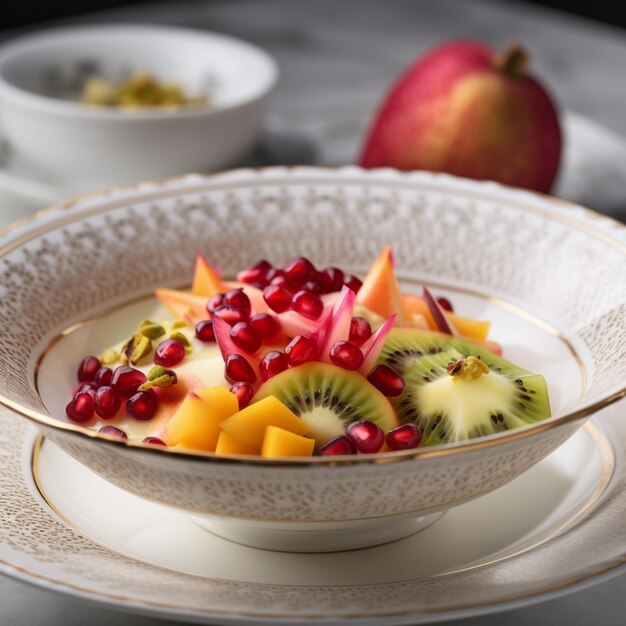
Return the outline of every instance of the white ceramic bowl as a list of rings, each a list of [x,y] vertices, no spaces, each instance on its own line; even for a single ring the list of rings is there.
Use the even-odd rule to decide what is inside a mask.
[[[152,26],[111,25],[107,26],[80,26],[47,31],[25,36],[8,43],[0,49],[0,111],[7,136],[26,164],[49,179],[87,191],[99,186],[124,183],[193,171],[208,171],[234,163],[250,150],[259,134],[266,98],[277,80],[277,66],[265,52],[249,44],[227,36],[179,28]],[[181,84],[188,93],[198,93],[208,88],[213,97],[213,106],[182,107],[176,110],[143,109],[129,110],[86,106],[78,102],[49,95],[54,86],[76,83],[89,65],[96,68],[97,74],[112,80],[124,79],[131,71],[146,71],[161,80]]]
[[[359,169],[273,168],[258,171],[242,170],[209,177],[195,175],[96,194],[58,205],[0,236],[0,401],[32,420],[52,442],[108,480],[140,496],[188,510],[213,531],[243,543],[287,550],[330,550],[376,544],[412,533],[449,507],[494,490],[526,471],[571,436],[588,416],[626,394],[626,228],[612,220],[552,198],[499,186],[426,173],[401,174],[390,170],[364,172]],[[195,254],[203,251],[228,276],[259,257],[279,264],[301,253],[320,265],[339,265],[350,271],[364,272],[381,247],[393,242],[399,276],[408,292],[424,281],[453,300],[460,312],[493,320],[493,338],[503,344],[506,357],[547,377],[553,417],[534,426],[460,443],[385,454],[279,460],[191,453],[105,439],[94,431],[69,422],[63,414],[78,358],[98,352],[133,330],[138,320],[163,314],[150,294],[156,286],[186,286],[192,274]]]

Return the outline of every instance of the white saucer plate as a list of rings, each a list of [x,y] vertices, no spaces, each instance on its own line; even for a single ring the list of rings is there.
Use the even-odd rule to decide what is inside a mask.
[[[138,498],[110,484],[37,435],[36,430],[4,408],[0,409],[0,571],[46,588],[104,603],[113,608],[208,624],[376,624],[382,626],[423,623],[484,613],[546,599],[597,581],[620,570],[626,559],[626,470],[622,458],[626,443],[625,402],[607,408],[550,456],[510,484],[483,497],[450,510],[428,528],[408,538],[376,548],[332,554],[287,554],[245,547],[220,538],[200,528],[183,512]]]

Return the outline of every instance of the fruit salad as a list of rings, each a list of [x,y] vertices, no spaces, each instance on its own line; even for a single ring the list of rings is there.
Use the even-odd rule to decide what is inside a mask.
[[[446,298],[434,296],[426,285],[420,295],[401,292],[390,246],[382,251],[363,280],[336,267],[317,268],[303,256],[278,269],[264,259],[238,273],[236,281],[226,281],[202,255],[198,255],[191,291],[157,289],[156,296],[172,315],[168,320],[140,320],[134,333],[97,356],[86,356],[77,367],[77,385],[66,408],[67,417],[111,437],[139,440],[147,444],[227,455],[258,455],[269,458],[369,454],[451,443],[526,426],[551,416],[545,379],[503,359],[501,346],[488,338],[490,322],[461,317]]]

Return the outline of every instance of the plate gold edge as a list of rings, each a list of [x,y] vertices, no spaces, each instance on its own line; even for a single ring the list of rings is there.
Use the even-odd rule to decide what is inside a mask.
[[[157,601],[139,600],[126,596],[104,592],[97,592],[92,589],[40,574],[29,569],[0,559],[0,564],[24,575],[25,577],[52,584],[57,587],[79,592],[103,601],[123,602],[135,606],[168,610],[193,614],[206,615],[213,614],[246,617],[260,619],[284,618],[284,614],[233,612],[211,608],[209,614],[205,607],[182,607]],[[455,607],[425,608],[420,611],[424,615],[500,606],[539,596],[560,590],[610,572],[626,564],[626,554],[622,554],[618,558],[593,568],[587,572],[539,589],[518,594],[510,594],[492,602],[470,603]],[[606,489],[614,473],[615,466],[612,448],[603,432],[597,426],[587,423],[585,427],[599,447],[605,465],[600,482],[588,500],[574,517],[557,530],[558,534],[550,537],[538,544],[507,557],[466,569],[459,572],[482,568],[504,560],[513,558],[553,539],[569,529],[592,509]],[[38,490],[44,500],[53,511],[72,528],[76,527],[60,514],[41,491],[34,470],[38,461],[43,435],[38,435],[33,447],[31,459],[31,470]],[[406,617],[418,614],[414,611],[397,611],[377,614],[376,618]],[[341,614],[333,618],[339,620],[356,619],[372,616],[359,614]],[[305,614],[301,619],[331,619],[328,615]]]
[[[516,557],[529,551],[554,539],[573,526],[580,520],[593,508],[607,488],[614,473],[615,467],[615,459],[612,448],[605,434],[597,426],[588,422],[583,427],[587,432],[598,449],[602,460],[602,470],[595,488],[589,496],[568,519],[564,521],[555,529],[548,531],[534,542],[513,553],[469,566],[442,572],[432,577],[443,577],[484,567]],[[64,514],[60,511],[46,491],[40,478],[39,461],[43,445],[46,439],[44,435],[39,434],[34,442],[31,458],[31,471],[33,480],[38,492],[46,504],[60,519],[77,532],[112,552],[122,554],[128,558],[133,559],[137,558],[122,551],[112,549],[84,532]],[[240,520],[245,518],[233,516],[232,519]],[[333,521],[356,521],[354,520],[329,520]],[[190,575],[195,575],[188,572],[180,572]],[[292,585],[299,588],[304,585]],[[145,562],[149,565],[154,566],[151,562]],[[213,580],[228,580],[213,578]],[[410,581],[395,581],[397,582],[411,582]],[[359,586],[368,586],[367,583]],[[200,578],[209,578],[204,576]]]

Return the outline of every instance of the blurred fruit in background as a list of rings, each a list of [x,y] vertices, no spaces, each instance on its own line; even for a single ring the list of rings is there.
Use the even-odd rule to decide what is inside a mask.
[[[562,145],[558,113],[553,101],[542,85],[529,72],[529,57],[522,47],[513,44],[504,52],[496,52],[483,43],[468,41],[456,41],[438,47],[416,61],[391,88],[373,122],[363,148],[360,163],[364,168],[393,167],[402,170],[421,170],[439,171],[476,179],[485,179],[544,192],[549,191],[557,175]]]

